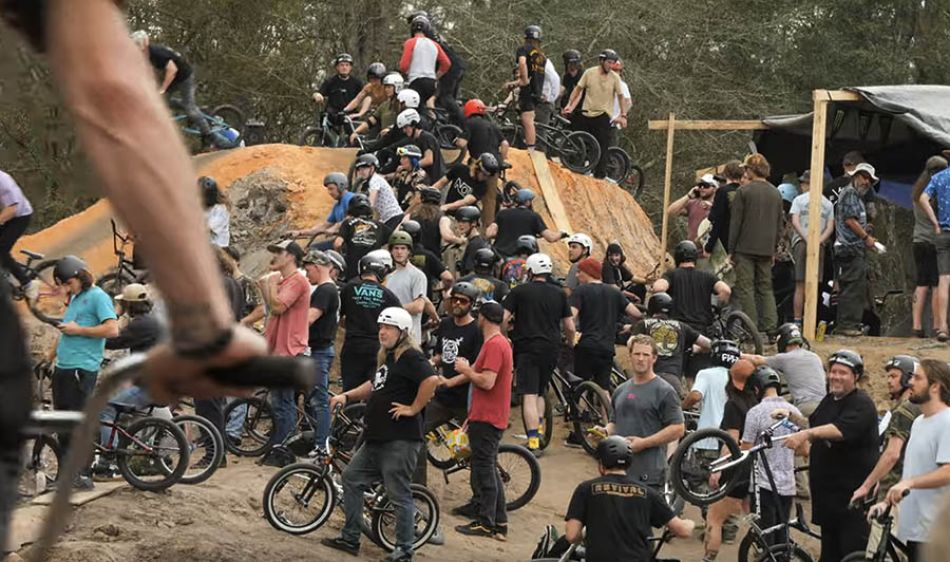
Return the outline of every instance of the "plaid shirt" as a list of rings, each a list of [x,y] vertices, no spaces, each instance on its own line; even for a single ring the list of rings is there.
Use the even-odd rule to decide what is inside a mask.
[[[775,409],[784,409],[790,411],[793,415],[802,416],[797,408],[780,397],[764,398],[760,403],[749,410],[746,417],[742,439],[742,443],[755,444],[759,433],[773,425],[776,421],[770,416]],[[783,496],[794,496],[796,491],[794,476],[794,451],[786,448],[780,442],[765,451],[778,493]],[[770,489],[768,477],[760,460],[756,465],[756,473],[755,477],[757,485],[760,489]],[[774,433],[774,438],[792,433],[788,428],[781,426]]]
[[[856,219],[863,228],[867,228],[867,217],[866,208],[861,196],[853,186],[850,185],[840,191],[835,210],[836,232],[837,241],[834,246],[835,254],[841,256],[852,256],[861,255],[864,251],[864,243],[858,235],[854,233],[846,223],[847,219]]]

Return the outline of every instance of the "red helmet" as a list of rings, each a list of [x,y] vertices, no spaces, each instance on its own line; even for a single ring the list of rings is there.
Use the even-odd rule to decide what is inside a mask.
[[[487,110],[486,105],[480,99],[474,98],[469,100],[464,104],[463,109],[464,117],[468,118],[474,115],[484,115]]]

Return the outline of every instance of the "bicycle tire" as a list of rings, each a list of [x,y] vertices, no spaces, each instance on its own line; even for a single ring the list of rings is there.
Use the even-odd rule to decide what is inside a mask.
[[[309,533],[319,528],[328,520],[337,501],[336,491],[331,480],[326,474],[326,468],[309,463],[303,462],[289,465],[281,469],[272,476],[265,487],[263,495],[263,508],[265,517],[270,525],[280,531],[295,535],[300,535]],[[293,501],[289,505],[297,504],[309,508],[315,493],[321,493],[323,500],[313,516],[300,523],[287,519],[288,509],[282,509],[276,497],[292,483],[299,483],[302,491],[289,494]]]
[[[172,422],[179,426],[184,433],[189,446],[189,461],[188,466],[180,481],[183,484],[194,485],[208,480],[218,469],[225,455],[224,440],[220,432],[211,421],[204,417],[196,415],[177,415],[172,418]],[[203,449],[205,452],[200,456],[193,454]],[[204,467],[195,466],[204,462]],[[201,433],[191,433],[196,429]],[[190,424],[198,427],[191,429]]]
[[[783,543],[771,546],[768,551],[764,552],[757,558],[756,562],[815,562],[809,553],[794,543]]]
[[[268,401],[259,397],[237,399],[227,405],[224,411],[224,419],[229,421],[232,411],[246,404],[247,408],[242,425],[242,434],[238,444],[229,439],[224,442],[227,450],[238,456],[250,457],[261,456],[269,447],[273,438],[273,412]]]
[[[627,176],[621,184],[624,189],[633,196],[635,200],[639,200],[644,186],[644,173],[642,168],[636,164],[631,164],[628,171]]]
[[[622,384],[628,380],[627,374],[616,364],[612,367],[610,377],[610,382],[611,388],[609,389],[609,393],[612,397],[613,392]]]
[[[112,272],[98,278],[95,284],[108,294],[113,299],[120,294],[126,286],[136,282],[131,276],[123,272]]]
[[[542,413],[543,418],[542,425],[539,425],[539,449],[544,450],[549,446],[553,438],[554,430],[554,405],[550,390],[544,395],[544,409]],[[521,416],[525,435],[528,435],[528,428],[524,420],[524,416]],[[521,400],[517,399],[513,405],[523,404]],[[512,395],[513,399],[517,396],[516,391],[513,390]]]
[[[435,135],[439,143],[440,148],[444,150],[456,150],[457,148],[455,142],[463,133],[462,129],[455,125],[442,123],[435,126]]]
[[[575,435],[581,438],[584,450],[589,454],[594,455],[599,441],[590,431],[594,426],[607,427],[612,410],[611,400],[606,392],[598,385],[591,381],[584,381],[575,388],[572,399],[574,404],[574,418],[573,422]]]
[[[686,479],[692,475],[683,462],[691,462],[687,457],[687,453],[696,442],[709,438],[715,438],[725,443],[732,458],[737,458],[741,453],[738,445],[727,432],[718,428],[707,428],[690,433],[682,440],[670,459],[670,479],[677,495],[692,504],[700,507],[711,504],[723,498],[737,482],[720,480],[720,487],[715,490],[705,494],[698,493],[689,488]],[[740,476],[739,471],[733,471],[734,478]]]
[[[307,127],[301,135],[297,145],[304,146],[319,147],[323,146],[323,130],[319,127]]]
[[[49,485],[58,481],[59,469],[63,461],[61,448],[56,440],[48,435],[41,435],[26,441],[22,450],[24,451],[19,478],[18,491],[22,496],[34,496],[45,492]],[[43,474],[45,485],[43,490],[36,489],[38,474]],[[33,493],[26,492],[32,488]]]
[[[496,462],[505,491],[506,505],[507,511],[514,511],[528,504],[536,496],[541,484],[541,468],[538,459],[525,447],[518,445],[504,443],[499,445],[498,454]],[[513,469],[518,466],[526,466],[529,477],[527,485],[523,491],[513,494],[519,488],[509,488],[510,484],[517,480],[512,476],[517,474]]]
[[[426,544],[438,527],[440,518],[439,503],[433,493],[423,486],[416,484],[411,485],[413,501],[416,506],[415,513],[416,527],[415,538],[412,549],[417,550]],[[371,538],[382,548],[388,552],[395,551],[395,512],[391,507],[391,503],[387,500],[380,508],[373,511],[371,533]],[[420,531],[419,523],[425,521],[424,525]],[[420,501],[422,505],[420,510]]]
[[[586,174],[591,172],[597,165],[602,153],[602,148],[595,137],[585,131],[574,131],[567,135],[567,137],[562,148],[569,145],[582,146],[584,151],[582,163],[580,166],[577,161],[574,162],[576,169],[571,168],[568,164],[569,169],[576,172]],[[564,158],[562,154],[562,163]]]
[[[58,325],[64,317],[67,305],[67,296],[64,288],[57,285],[53,276],[53,272],[58,260],[44,260],[33,269],[35,276],[34,280],[40,284],[39,294],[36,300],[31,301],[26,299],[27,305],[32,314],[40,321],[54,326]]]
[[[868,557],[866,551],[863,550],[850,553],[843,558],[841,562],[902,562],[903,558],[899,555],[894,546],[890,541],[886,548],[885,557],[881,560],[877,560],[874,556]]]
[[[593,168],[587,157],[587,151],[586,140],[579,135],[574,137],[572,133],[558,139],[553,139],[554,142],[550,143],[550,150],[548,157],[556,157],[560,160],[561,164],[569,170],[579,174],[588,174]]]
[[[606,163],[606,177],[619,185],[625,180],[629,172],[631,165],[631,160],[628,154],[622,149],[618,147],[609,147],[605,153]]]
[[[229,127],[237,131],[243,137],[246,122],[245,116],[242,110],[233,105],[227,104],[223,104],[214,108],[211,115],[220,119]]]
[[[364,424],[363,420],[366,407],[366,402],[357,402],[359,403],[349,404],[344,407],[342,414],[345,418],[355,423],[340,440],[337,444],[337,450],[348,454],[352,456],[363,442],[363,434]]]
[[[145,491],[161,491],[179,482],[188,467],[189,457],[188,445],[185,435],[177,425],[168,420],[152,417],[147,417],[135,421],[126,428],[127,435],[120,433],[116,452],[116,461],[120,472],[125,480],[135,488]],[[140,447],[130,437],[154,449],[144,455],[130,453],[134,447]],[[141,465],[147,471],[157,472],[161,479],[145,481],[144,477],[156,474],[140,474],[136,472]],[[174,444],[179,457],[173,468],[169,467],[168,456],[172,450]]]
[[[767,545],[761,538],[760,534],[750,528],[747,531],[739,545],[737,557],[737,562],[755,562],[761,555]]]
[[[733,310],[728,313],[725,323],[725,331],[727,337],[739,343],[740,348],[746,347],[742,351],[754,350],[754,354],[761,355],[763,352],[763,339],[755,324],[750,317],[741,311]]]
[[[426,434],[426,456],[429,463],[434,467],[440,470],[446,470],[452,468],[458,464],[458,462],[448,445],[437,430],[440,428],[436,428]],[[438,427],[448,426],[453,430],[458,429],[459,425],[451,421]]]

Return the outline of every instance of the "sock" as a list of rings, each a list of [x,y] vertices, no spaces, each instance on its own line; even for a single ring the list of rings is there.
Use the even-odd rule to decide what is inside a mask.
[[[543,417],[539,419],[538,433],[540,437],[540,435],[544,435],[546,429]]]
[[[533,430],[527,430],[528,438],[528,447],[532,449],[536,449],[540,447],[539,433],[537,429]]]

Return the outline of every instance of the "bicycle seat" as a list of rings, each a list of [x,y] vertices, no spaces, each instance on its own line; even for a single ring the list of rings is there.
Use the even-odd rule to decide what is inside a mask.
[[[19,252],[34,260],[40,260],[45,258],[44,254],[36,253],[38,252],[33,252],[29,250],[24,249]]]
[[[571,386],[577,386],[586,379],[576,376],[573,372],[567,371],[563,374],[565,378]]]

